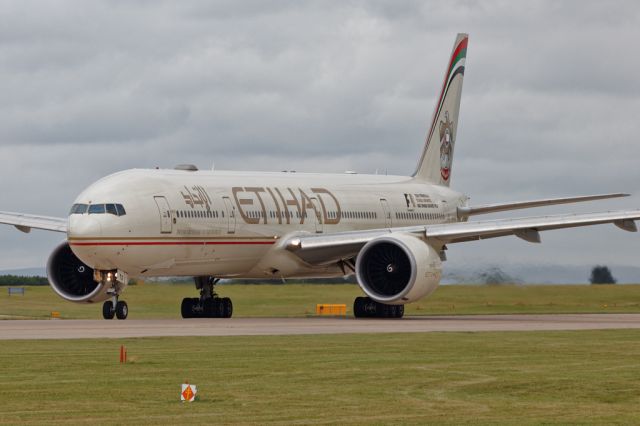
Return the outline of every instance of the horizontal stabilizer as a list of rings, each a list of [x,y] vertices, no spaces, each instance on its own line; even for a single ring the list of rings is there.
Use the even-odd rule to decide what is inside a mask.
[[[630,194],[622,193],[612,193],[610,194],[603,194],[561,198],[552,198],[518,202],[491,204],[472,206],[458,207],[457,212],[460,218],[468,217],[474,215],[484,214],[537,207],[581,202],[615,198],[626,197]]]

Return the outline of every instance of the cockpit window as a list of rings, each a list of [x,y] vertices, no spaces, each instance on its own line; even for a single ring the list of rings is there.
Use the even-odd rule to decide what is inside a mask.
[[[116,216],[118,215],[115,204],[106,204],[106,213],[111,214]]]
[[[93,204],[89,205],[85,204],[74,204],[70,210],[70,214],[111,214],[115,216],[123,216],[127,214],[122,204],[108,203],[110,204]]]
[[[88,206],[89,205],[83,204],[74,204],[71,209],[70,212],[70,214],[83,214],[87,212]]]
[[[89,214],[104,214],[105,212],[105,205],[103,204],[93,204],[89,206]]]

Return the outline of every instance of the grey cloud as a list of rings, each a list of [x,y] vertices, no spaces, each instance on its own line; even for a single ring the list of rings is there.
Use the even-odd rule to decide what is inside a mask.
[[[1,209],[63,216],[78,192],[101,176],[130,167],[169,167],[187,161],[208,169],[214,161],[217,168],[341,172],[345,170],[406,174],[413,171],[422,145],[455,33],[471,33],[452,186],[470,194],[477,203],[619,190],[635,192],[638,188],[637,145],[640,87],[633,70],[640,66],[640,57],[631,52],[640,32],[639,9],[634,1],[595,2],[425,1],[246,1],[120,1],[84,2],[8,1],[0,12],[0,163]],[[452,247],[450,262],[489,262],[555,259],[577,262],[603,259],[597,243],[605,238],[623,250],[608,255],[632,263],[633,236],[605,228],[544,235],[545,245],[533,247],[508,239]],[[26,237],[8,226],[0,229],[0,267],[41,266],[57,238],[36,232]],[[638,198],[580,208],[637,207]]]

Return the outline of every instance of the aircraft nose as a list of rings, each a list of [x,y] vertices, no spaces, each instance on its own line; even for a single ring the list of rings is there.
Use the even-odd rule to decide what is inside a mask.
[[[94,238],[102,235],[102,230],[100,222],[94,217],[91,215],[84,214],[80,215],[71,215],[69,219],[68,230],[68,236],[71,238]]]

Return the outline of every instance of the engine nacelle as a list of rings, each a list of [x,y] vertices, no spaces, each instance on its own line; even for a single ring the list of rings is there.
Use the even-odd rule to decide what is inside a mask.
[[[94,280],[94,270],[82,262],[73,252],[66,241],[57,247],[49,257],[47,265],[47,273],[49,282],[54,291],[61,297],[69,301],[81,303],[91,303],[103,301],[111,297],[107,293],[108,287]]]
[[[381,303],[394,305],[411,303],[432,293],[438,286],[441,276],[441,260],[437,251],[420,239],[409,234],[397,233],[392,233],[372,240],[363,247],[358,255],[356,265],[356,273],[358,282],[363,291],[372,299]]]

